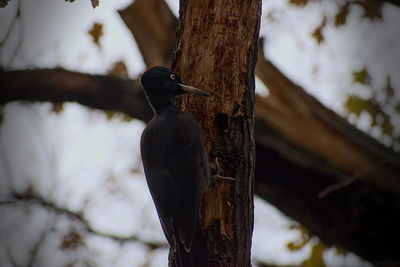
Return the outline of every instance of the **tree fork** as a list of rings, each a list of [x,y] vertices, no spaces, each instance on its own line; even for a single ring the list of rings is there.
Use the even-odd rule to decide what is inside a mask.
[[[223,176],[234,177],[236,181],[222,179],[217,181],[204,196],[201,223],[207,238],[212,266],[251,266],[250,258],[251,238],[253,227],[253,189],[255,165],[255,148],[253,131],[254,125],[254,111],[255,67],[257,59],[258,38],[261,12],[261,1],[235,1],[227,5],[220,0],[214,1],[188,1],[181,1],[175,52],[172,67],[188,83],[211,93],[211,97],[205,100],[194,96],[184,97],[179,100],[180,107],[193,113],[201,126],[205,137],[210,163],[215,172],[220,167],[219,174]]]

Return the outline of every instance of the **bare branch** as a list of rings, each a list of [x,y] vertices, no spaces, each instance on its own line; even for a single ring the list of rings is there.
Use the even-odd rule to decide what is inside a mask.
[[[33,247],[30,251],[30,258],[28,262],[27,267],[31,267],[35,265],[37,254],[39,250],[45,239],[48,232],[47,229],[44,229],[40,235],[39,239],[38,240],[34,245]]]
[[[3,205],[11,205],[15,204],[19,202],[25,203],[31,205],[37,205],[49,210],[55,214],[67,216],[70,220],[79,222],[84,228],[87,232],[95,235],[111,239],[120,243],[131,242],[138,242],[142,244],[146,245],[154,249],[161,247],[167,247],[165,243],[153,242],[143,240],[134,236],[126,237],[117,236],[104,232],[102,232],[92,228],[89,223],[81,213],[72,211],[56,205],[56,204],[49,202],[41,197],[30,194],[25,194],[13,193],[12,198],[0,202],[0,206]]]
[[[386,1],[388,3],[390,3],[395,6],[400,7],[400,1],[396,0],[383,0]],[[375,0],[378,1],[383,1],[381,0]]]
[[[370,166],[367,169],[363,170],[356,174],[348,178],[344,179],[333,185],[328,186],[323,190],[318,193],[318,198],[322,199],[323,198],[337,190],[349,185],[367,174],[374,169],[379,168],[385,165],[388,162],[384,159],[381,159],[381,160]]]
[[[21,16],[21,0],[17,0],[18,2],[17,10],[15,16],[14,16],[10,25],[6,33],[3,38],[0,42],[0,47],[3,46],[8,39],[15,26],[16,23]],[[5,5],[7,5],[7,0],[4,1]],[[1,8],[1,3],[0,6]]]

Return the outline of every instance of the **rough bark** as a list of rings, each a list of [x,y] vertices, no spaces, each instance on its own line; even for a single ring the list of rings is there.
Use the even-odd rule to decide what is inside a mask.
[[[257,57],[257,47],[261,7],[261,1],[233,1],[228,4],[223,1],[198,1],[189,0],[181,2],[176,47],[173,68],[182,77],[185,82],[211,93],[212,96],[207,99],[196,97],[181,98],[180,105],[183,109],[192,112],[202,127],[210,162],[214,166],[217,159],[223,176],[234,177],[237,181],[219,180],[209,190],[203,199],[202,218],[202,227],[206,233],[212,266],[251,266],[250,253],[253,222],[254,141],[253,132],[254,85],[255,81],[254,70]]]

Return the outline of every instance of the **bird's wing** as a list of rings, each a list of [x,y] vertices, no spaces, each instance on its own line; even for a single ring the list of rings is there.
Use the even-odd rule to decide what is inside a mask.
[[[190,250],[199,215],[201,198],[205,188],[204,184],[208,183],[209,170],[207,156],[204,148],[204,144],[200,128],[193,116],[189,113],[182,113],[172,118],[160,118],[152,122],[143,133],[141,142],[142,158],[148,184],[158,211],[163,228],[169,242],[171,242],[171,233],[184,244],[186,251]],[[173,228],[171,229],[170,222],[170,218],[173,218]]]

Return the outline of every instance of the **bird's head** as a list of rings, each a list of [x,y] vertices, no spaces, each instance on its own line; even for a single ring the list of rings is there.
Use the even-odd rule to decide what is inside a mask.
[[[140,82],[143,88],[150,103],[154,109],[157,109],[157,106],[174,105],[175,101],[175,97],[182,94],[189,93],[197,94],[205,96],[210,96],[210,94],[197,88],[184,84],[179,76],[171,70],[167,68],[158,66],[148,68],[140,77]]]

